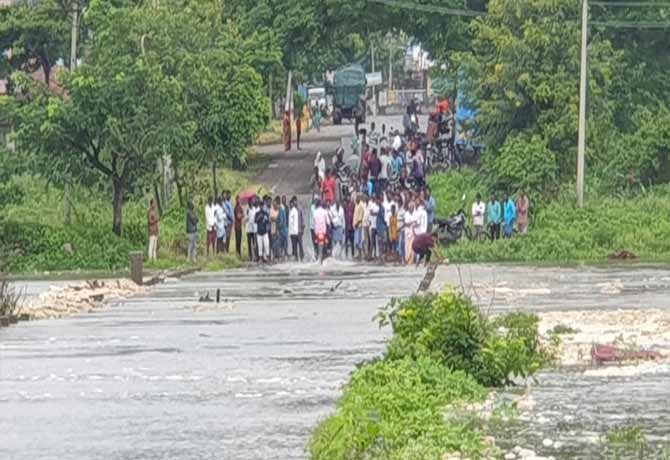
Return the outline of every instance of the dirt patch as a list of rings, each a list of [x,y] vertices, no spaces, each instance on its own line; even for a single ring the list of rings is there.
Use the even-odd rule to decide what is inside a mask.
[[[137,294],[144,293],[146,288],[142,287],[127,279],[103,280],[95,280],[73,283],[66,286],[52,286],[29,304],[23,305],[18,310],[19,315],[27,315],[32,319],[38,319],[59,318],[85,312],[90,312],[103,306],[105,302],[121,300]]]

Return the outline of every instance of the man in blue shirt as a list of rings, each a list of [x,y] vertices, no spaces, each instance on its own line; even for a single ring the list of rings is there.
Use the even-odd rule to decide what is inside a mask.
[[[514,230],[514,225],[516,220],[517,214],[516,209],[516,205],[514,201],[510,196],[506,195],[505,197],[504,220],[505,220],[504,233],[505,238],[512,238]]]
[[[388,240],[388,228],[386,222],[385,209],[383,203],[383,195],[378,195],[376,200],[377,202],[379,211],[376,216],[375,227],[376,231],[376,235],[378,246],[378,254],[380,259],[380,263],[384,265],[384,260],[386,252],[386,244]]]
[[[428,225],[427,229],[427,233],[432,233],[432,229],[435,216],[436,206],[436,202],[432,194],[430,187],[426,187],[425,192],[425,209],[427,213],[427,221]]]
[[[497,196],[494,192],[491,197],[491,201],[487,204],[487,217],[488,225],[491,230],[491,240],[497,240],[500,238],[500,234],[502,217],[501,203],[497,200]]]
[[[224,196],[223,208],[226,215],[226,231],[225,252],[228,253],[232,231],[235,219],[234,218],[234,209],[231,200],[231,193],[228,189],[223,192]]]

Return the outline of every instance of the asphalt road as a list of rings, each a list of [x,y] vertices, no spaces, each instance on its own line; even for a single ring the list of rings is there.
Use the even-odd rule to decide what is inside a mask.
[[[314,130],[304,134],[301,144],[301,150],[297,151],[295,147],[295,139],[293,139],[292,151],[284,152],[284,146],[280,144],[276,145],[259,146],[254,149],[258,154],[270,157],[271,160],[267,169],[258,176],[257,182],[275,193],[290,195],[304,195],[309,194],[309,181],[313,171],[315,155],[320,150],[328,165],[332,164],[332,157],[335,151],[341,144],[343,138],[351,138],[354,133],[354,125],[346,122],[341,125],[324,126],[319,134]],[[383,123],[388,128],[402,128],[402,117],[397,115],[389,116],[368,117],[368,124],[364,126],[369,129],[370,123],[374,122],[380,131]],[[421,128],[425,130],[426,122],[426,116],[420,118]]]

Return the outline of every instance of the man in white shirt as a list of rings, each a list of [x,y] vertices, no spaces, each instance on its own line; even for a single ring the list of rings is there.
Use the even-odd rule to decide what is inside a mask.
[[[332,246],[333,256],[338,259],[341,257],[342,250],[344,241],[345,219],[344,209],[338,200],[330,207],[330,214],[332,226]]]
[[[428,229],[428,219],[427,212],[424,205],[422,200],[420,200],[416,210],[415,220],[416,222],[415,235],[421,235],[427,233]]]
[[[257,260],[258,255],[256,237],[256,227],[255,218],[257,210],[254,203],[255,199],[251,198],[249,201],[248,207],[246,211],[245,221],[246,225],[247,241],[249,257],[251,262]]]
[[[484,223],[486,207],[485,203],[481,199],[481,195],[478,193],[476,197],[476,201],[472,204],[472,211],[473,223],[475,231],[474,239],[477,241],[481,240],[483,235]]]
[[[388,184],[389,172],[392,167],[392,159],[386,150],[382,150],[380,158],[381,168],[378,178],[379,191],[385,192]]]
[[[294,255],[296,262],[303,260],[304,256],[300,227],[300,212],[298,208],[297,198],[293,197],[291,200],[290,205],[288,229],[292,245],[292,254]]]
[[[371,197],[368,203],[368,215],[369,221],[368,221],[370,237],[368,243],[368,255],[372,258],[376,257],[376,247],[377,243],[376,236],[376,219],[379,212],[380,208],[375,199]]]
[[[208,199],[208,203],[205,209],[205,217],[207,236],[207,249],[206,253],[208,257],[210,255],[210,246],[213,254],[216,252],[216,216],[215,214],[216,208],[212,195]]]

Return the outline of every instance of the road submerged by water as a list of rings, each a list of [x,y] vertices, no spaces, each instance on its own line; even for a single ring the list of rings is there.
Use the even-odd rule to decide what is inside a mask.
[[[343,385],[356,364],[382,352],[385,335],[371,319],[392,296],[405,296],[416,290],[425,271],[390,268],[355,267],[343,263],[325,268],[308,265],[239,270],[190,276],[181,281],[172,280],[145,295],[87,314],[56,320],[28,322],[0,332],[0,458],[16,460],[216,459],[241,460],[306,458],[305,445],[312,430],[332,409]],[[201,303],[198,298],[208,292],[213,298],[217,288],[221,290],[221,304]],[[29,284],[30,292],[43,288]]]

